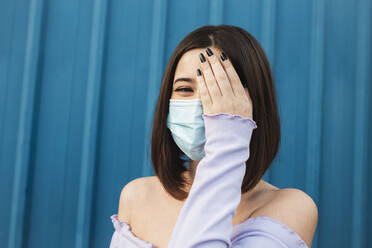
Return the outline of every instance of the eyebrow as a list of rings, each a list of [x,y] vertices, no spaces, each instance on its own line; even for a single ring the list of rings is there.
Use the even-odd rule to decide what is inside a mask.
[[[182,78],[177,78],[174,82],[174,84],[179,81],[184,81],[192,83],[196,82],[193,80],[195,79],[184,77],[180,77]]]

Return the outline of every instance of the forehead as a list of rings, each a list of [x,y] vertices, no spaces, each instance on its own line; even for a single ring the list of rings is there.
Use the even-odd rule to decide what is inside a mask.
[[[185,54],[183,54],[177,65],[175,73],[175,79],[177,74],[178,77],[195,77],[197,68],[200,68],[200,63],[199,53],[203,53],[206,58],[207,56],[205,49],[206,48],[198,48],[187,51]],[[220,51],[218,48],[210,47],[214,54],[218,56],[220,55]]]

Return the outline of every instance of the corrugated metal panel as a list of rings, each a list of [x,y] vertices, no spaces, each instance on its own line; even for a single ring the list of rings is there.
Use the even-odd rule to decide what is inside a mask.
[[[319,209],[319,221],[312,247],[369,247],[372,231],[372,169],[372,132],[372,80],[371,76],[372,58],[372,0],[348,1],[344,0],[284,1],[267,0],[233,1],[212,0],[208,1],[166,1],[44,0],[19,0],[0,2],[0,165],[0,246],[12,248],[25,247],[107,247],[113,231],[109,216],[117,211],[118,199],[122,187],[133,178],[154,175],[146,155],[149,148],[149,129],[163,71],[170,55],[177,44],[187,33],[202,25],[223,23],[241,26],[250,32],[260,41],[268,55],[274,71],[278,93],[283,135],[279,155],[263,179],[281,188],[293,187],[302,189],[314,199]]]

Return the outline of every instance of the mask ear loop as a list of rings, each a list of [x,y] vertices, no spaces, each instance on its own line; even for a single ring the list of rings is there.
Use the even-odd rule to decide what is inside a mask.
[[[180,157],[184,162],[185,160],[184,164],[186,168],[188,167],[191,160],[186,154],[182,154]]]

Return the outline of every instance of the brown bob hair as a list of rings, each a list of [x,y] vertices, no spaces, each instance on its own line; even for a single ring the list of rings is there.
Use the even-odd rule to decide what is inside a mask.
[[[174,141],[166,124],[169,110],[169,100],[172,94],[174,75],[178,62],[184,53],[192,49],[214,47],[222,50],[231,61],[240,78],[244,88],[247,88],[253,103],[253,119],[257,124],[257,129],[253,132],[250,145],[250,156],[246,163],[246,171],[242,185],[242,194],[255,187],[274,159],[278,151],[280,142],[280,121],[278,112],[276,95],[273,77],[268,60],[262,48],[256,39],[248,32],[242,28],[235,26],[222,24],[224,25],[209,25],[201,27],[191,32],[178,44],[169,60],[164,73],[154,115],[151,145],[151,160],[154,171],[166,191],[177,200],[185,200],[189,193],[183,190],[188,183],[182,175],[187,169],[184,164],[185,160],[181,157],[186,156],[179,148]]]

